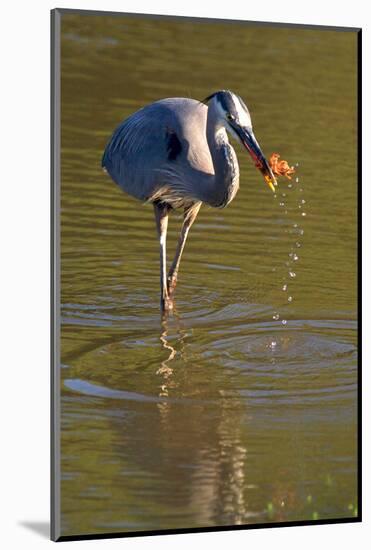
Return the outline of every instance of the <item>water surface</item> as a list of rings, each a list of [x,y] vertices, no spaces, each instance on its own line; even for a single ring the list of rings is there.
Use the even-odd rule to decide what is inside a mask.
[[[179,20],[116,18],[108,16],[62,15],[62,157],[61,218],[62,535],[353,517],[357,513],[356,430],[357,389],[356,202],[356,34],[348,32],[272,28]],[[147,103],[163,97],[183,96],[201,98],[226,87],[241,95],[250,109],[256,135],[267,156],[276,150],[297,166],[298,181],[282,181],[275,199],[242,148],[235,143],[241,170],[239,194],[226,210],[203,207],[190,233],[181,266],[174,316],[162,323],[159,313],[159,268],[158,247],[152,210],[124,194],[100,169],[101,154],[113,128],[124,118]],[[167,248],[172,255],[181,223],[181,214],[171,215]]]

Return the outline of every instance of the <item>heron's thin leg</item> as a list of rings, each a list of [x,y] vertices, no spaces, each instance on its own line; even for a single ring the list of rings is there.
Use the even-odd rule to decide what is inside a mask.
[[[174,259],[170,268],[167,279],[168,291],[170,298],[174,293],[177,281],[177,277],[181,258],[182,254],[189,231],[192,225],[195,220],[201,206],[201,202],[198,202],[189,207],[184,210],[184,218],[183,223],[180,234]]]
[[[160,203],[154,203],[154,209],[157,229],[160,245],[160,276],[161,298],[160,303],[162,311],[173,308],[168,292],[166,278],[166,241],[168,221],[168,206]]]

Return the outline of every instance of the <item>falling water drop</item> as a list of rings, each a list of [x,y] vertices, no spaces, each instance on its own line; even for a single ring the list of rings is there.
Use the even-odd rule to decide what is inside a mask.
[[[298,252],[302,245],[299,241],[304,233],[302,226],[305,224],[302,222],[294,223],[290,220],[285,230],[284,228],[285,233],[293,234],[293,238],[288,251],[288,257],[285,262],[287,269],[287,275],[283,279],[281,285],[282,291],[288,293],[284,295],[288,303],[292,303],[295,297],[288,292],[288,287],[295,286],[290,281],[298,276],[294,269],[298,266],[293,264],[299,260]],[[288,191],[282,192],[277,192],[276,196],[278,197],[279,206],[282,207],[285,215],[294,213],[291,207],[291,203],[287,204],[283,201],[288,201],[292,198],[294,206],[296,202],[296,216],[307,216],[307,212],[303,212],[305,209],[306,201],[304,198],[292,197]],[[303,194],[303,188],[299,186],[300,177],[295,175],[295,180],[288,183],[287,188],[290,189],[295,187]],[[289,322],[285,319],[282,319],[277,312],[273,312],[272,317],[274,321],[279,321],[284,326]],[[272,341],[267,345],[272,350],[276,348],[277,342]],[[298,167],[300,163],[296,163],[295,166]],[[295,242],[295,236],[298,240]]]

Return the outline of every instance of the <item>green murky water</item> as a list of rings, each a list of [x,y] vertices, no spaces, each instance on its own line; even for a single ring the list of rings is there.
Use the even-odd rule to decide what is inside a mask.
[[[62,164],[61,219],[62,535],[352,517],[356,512],[357,491],[356,452],[357,367],[356,222],[356,33],[148,19],[85,15],[64,15],[62,21]],[[241,170],[241,191],[225,211],[203,207],[190,233],[181,267],[174,315],[162,325],[159,313],[159,257],[152,209],[125,195],[100,168],[101,153],[114,127],[125,117],[147,103],[163,97],[183,96],[201,98],[226,87],[241,95],[251,110],[256,135],[267,156],[276,150],[297,167],[299,182],[282,180],[275,199],[240,145],[235,144]],[[181,217],[174,213],[170,220],[168,252],[174,251]]]

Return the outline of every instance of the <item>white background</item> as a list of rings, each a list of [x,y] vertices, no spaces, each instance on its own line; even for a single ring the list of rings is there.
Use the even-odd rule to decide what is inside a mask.
[[[54,544],[48,540],[49,502],[49,178],[49,10],[56,7],[215,17],[267,21],[363,27],[364,77],[363,98],[370,98],[370,16],[366,14],[367,1],[355,0],[348,2],[317,0],[306,2],[292,0],[247,2],[232,0],[221,2],[209,0],[180,2],[138,0],[134,2],[85,0],[65,2],[7,0],[1,7],[1,59],[0,107],[1,171],[0,229],[1,241],[0,270],[1,292],[0,313],[1,331],[0,364],[1,372],[1,427],[0,543],[3,548],[39,548]],[[130,549],[188,547],[205,545],[222,546],[286,549],[329,548],[343,549],[367,547],[366,538],[370,538],[370,402],[369,395],[371,390],[369,357],[371,337],[367,313],[371,312],[367,250],[370,240],[370,225],[365,218],[364,237],[364,348],[363,371],[364,393],[364,524],[356,524],[255,530],[230,533],[197,534],[97,541],[68,542],[70,546],[81,548],[125,547]],[[369,217],[370,192],[367,175],[367,154],[370,150],[370,127],[364,129],[364,169],[363,204],[364,218]],[[370,122],[369,106],[364,105],[364,126]]]

